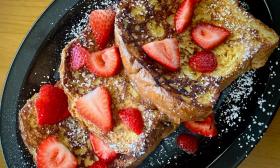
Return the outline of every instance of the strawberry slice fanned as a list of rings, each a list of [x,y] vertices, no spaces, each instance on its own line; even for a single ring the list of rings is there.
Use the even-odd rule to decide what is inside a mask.
[[[175,38],[171,38],[173,39],[165,39],[161,41],[156,41],[146,44],[142,46],[143,50],[147,53],[147,55],[162,65],[166,68],[171,71],[177,71],[180,67],[180,56],[178,42]]]
[[[104,161],[100,160],[95,162],[88,168],[108,168],[108,166]]]
[[[90,134],[90,139],[93,149],[94,153],[97,155],[100,160],[106,163],[111,163],[118,155],[114,150],[110,148],[108,144],[107,144],[99,138],[96,136],[92,134]]]
[[[85,95],[77,100],[76,105],[78,113],[82,116],[83,119],[90,122],[95,125],[99,128],[105,133],[107,133],[112,130],[113,123],[112,119],[111,104],[111,99],[109,91],[104,87],[102,85],[101,87],[97,87],[96,89]]]
[[[78,163],[76,158],[75,157],[63,144],[59,142],[55,136],[49,136],[49,137],[42,141],[39,146],[38,148],[36,157],[37,163],[38,168],[76,168]]]
[[[218,46],[224,42],[230,36],[230,32],[226,29],[222,27],[216,26],[212,24],[204,23],[200,23],[194,27],[191,33],[192,39],[201,47],[205,49],[210,50]]]
[[[40,89],[38,98],[35,101],[35,106],[37,114],[37,121],[39,125],[47,125],[56,124],[61,121],[69,117],[70,115],[69,111],[68,110],[68,99],[66,95],[63,90],[54,86],[50,84],[44,84]]]
[[[195,6],[198,2],[198,0],[184,0],[181,4],[175,16],[175,24],[177,33],[181,33],[185,31],[187,27],[191,24],[192,19],[195,7]]]
[[[99,47],[99,49],[103,49],[105,48],[110,37],[113,31],[114,26],[114,22],[116,13],[112,10],[110,9],[106,9],[108,10],[93,10],[89,16],[89,23],[92,30],[92,33],[94,37],[96,43]]]
[[[204,121],[188,121],[184,122],[184,126],[190,131],[197,134],[202,135],[206,137],[215,137],[217,134],[217,129],[216,129],[214,116],[212,113],[211,115],[207,117]]]
[[[118,47],[114,46],[113,47],[105,49],[97,52],[89,54],[86,60],[86,66],[89,71],[94,74],[101,77],[111,77],[115,75],[119,72],[121,65],[121,59],[119,53]]]

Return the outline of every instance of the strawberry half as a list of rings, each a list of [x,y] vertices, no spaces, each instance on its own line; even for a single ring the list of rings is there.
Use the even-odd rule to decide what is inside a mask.
[[[92,30],[93,35],[95,39],[96,43],[99,47],[99,49],[104,49],[107,44],[108,40],[110,39],[110,35],[112,34],[114,26],[114,22],[116,13],[112,10],[108,9],[108,10],[93,10],[89,16],[89,23]]]
[[[56,137],[52,136],[49,136],[49,137],[41,142],[38,148],[36,157],[37,163],[38,168],[76,168],[78,163],[76,158],[75,157],[63,144],[58,141]]]
[[[69,50],[70,58],[70,66],[72,70],[78,70],[84,66],[85,65],[85,61],[87,57],[89,54],[89,52],[79,44],[73,44]]]
[[[201,47],[205,49],[210,50],[216,47],[221,44],[230,36],[230,32],[226,29],[222,27],[221,27],[206,23],[201,23],[194,27],[191,33],[192,39]]]
[[[93,149],[95,153],[101,161],[105,162],[106,163],[110,163],[116,158],[118,154],[112,149],[109,146],[109,145],[104,142],[99,138],[92,134],[90,134],[90,139]]]
[[[112,120],[111,103],[111,99],[109,91],[104,87],[100,86],[102,87],[99,87],[87,94],[77,100],[76,105],[78,113],[86,120],[94,124],[98,127],[105,133],[107,133],[112,130],[113,121]]]
[[[107,164],[104,162],[100,160],[95,162],[93,162],[95,163],[88,168],[108,168]]]
[[[181,33],[185,31],[186,29],[191,23],[194,11],[195,6],[198,1],[199,0],[184,0],[181,4],[175,16],[175,24],[177,33]]]
[[[146,44],[142,46],[143,50],[147,53],[148,56],[155,60],[159,63],[164,66],[171,71],[176,71],[179,69],[180,65],[180,54],[179,52],[178,41],[174,38],[170,39],[166,39],[161,41],[156,41]]]
[[[212,113],[211,115],[207,117],[204,121],[188,121],[184,122],[184,126],[189,130],[194,133],[202,135],[206,137],[215,137],[217,134],[217,130],[215,124],[214,116]]]
[[[143,132],[144,124],[141,112],[137,109],[133,108],[128,108],[119,111],[119,116],[123,123],[126,125],[134,132],[138,135],[142,133]]]
[[[197,138],[193,136],[184,134],[182,134],[177,137],[177,141],[176,141],[178,146],[183,150],[189,154],[195,154],[198,149],[199,143]]]
[[[37,113],[37,121],[39,125],[46,125],[55,124],[69,117],[70,115],[69,111],[68,110],[68,99],[66,95],[62,89],[52,86],[54,85],[47,84],[45,85],[44,85],[40,88],[39,95],[35,102],[35,106]]]
[[[210,51],[200,51],[202,52],[198,52],[189,59],[189,65],[192,69],[192,70],[203,73],[208,73],[212,72],[216,69],[218,64],[215,55]]]
[[[94,74],[101,77],[111,77],[115,75],[119,72],[121,65],[121,61],[118,48],[115,46],[112,47],[101,51],[100,51],[93,53],[89,55],[88,56],[86,60],[86,66],[89,71]]]

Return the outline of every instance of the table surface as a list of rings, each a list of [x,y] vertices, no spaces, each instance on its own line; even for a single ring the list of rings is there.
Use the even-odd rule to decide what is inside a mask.
[[[0,0],[0,59],[1,57],[0,66],[0,90],[2,94],[4,82],[10,66],[17,51],[17,50],[25,36],[36,20],[52,1],[53,0]],[[280,129],[280,111],[274,119],[271,125],[266,133],[264,137],[248,157],[246,160],[241,163],[240,168],[253,168],[276,167],[280,167]],[[4,167],[4,162],[2,152],[0,152],[0,167]]]

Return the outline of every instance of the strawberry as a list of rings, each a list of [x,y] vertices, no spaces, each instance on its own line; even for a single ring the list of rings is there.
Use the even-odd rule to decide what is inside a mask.
[[[110,77],[115,75],[119,72],[121,65],[121,61],[118,48],[115,46],[111,47],[101,51],[100,51],[93,53],[88,56],[86,60],[86,66],[89,71],[94,74],[101,77]]]
[[[93,149],[93,150],[100,160],[106,163],[110,163],[116,158],[118,154],[112,149],[109,146],[109,145],[104,142],[99,138],[92,134],[90,134],[90,139]]]
[[[184,122],[184,126],[192,132],[198,134],[208,137],[215,137],[217,134],[217,130],[215,124],[214,116],[212,113],[211,115],[207,117],[204,121],[188,121]]]
[[[192,39],[201,47],[205,49],[210,50],[216,47],[221,44],[230,36],[230,32],[226,29],[222,27],[221,27],[206,23],[200,23],[194,27],[191,33]]]
[[[185,31],[186,29],[191,23],[194,11],[195,6],[198,2],[198,0],[184,0],[179,7],[178,11],[176,12],[175,19],[175,25],[177,33],[181,33]]]
[[[105,10],[93,10],[89,16],[89,24],[91,28],[96,43],[99,47],[99,49],[102,49],[106,46],[111,34],[112,34],[114,26],[114,22],[116,13],[112,10],[109,9]]]
[[[146,44],[142,46],[143,50],[147,53],[147,55],[161,64],[171,71],[176,71],[179,69],[180,65],[180,54],[179,52],[178,41],[174,38],[170,39],[166,39],[161,41],[156,41]]]
[[[209,73],[214,71],[217,67],[217,60],[214,54],[210,51],[200,51],[202,52],[198,52],[189,59],[189,66],[195,71],[203,73]]]
[[[95,163],[88,168],[108,168],[107,164],[104,162],[100,160],[95,162],[93,162]]]
[[[54,85],[47,84],[43,85],[40,89],[38,98],[35,101],[35,106],[37,113],[37,121],[39,125],[54,124],[55,124],[69,117],[70,115],[69,111],[68,110],[68,99],[66,95],[62,89],[52,86]]]
[[[49,136],[49,137],[42,141],[38,147],[36,159],[38,168],[76,168],[78,163],[76,158],[75,157],[63,144],[59,142],[55,136]]]
[[[199,143],[197,138],[193,136],[184,134],[182,134],[177,137],[177,141],[176,141],[178,146],[183,150],[189,154],[195,154],[198,149]]]
[[[126,125],[134,132],[138,135],[142,133],[143,132],[144,124],[141,112],[137,109],[133,108],[128,108],[119,111],[119,116],[123,123]]]
[[[69,52],[70,56],[70,66],[72,70],[78,70],[84,66],[85,62],[85,60],[89,54],[89,52],[79,44],[73,44],[71,47]]]
[[[94,124],[98,127],[105,133],[107,133],[112,130],[113,121],[112,120],[111,103],[111,99],[109,91],[104,87],[102,86],[97,88],[89,93],[78,99],[76,103],[78,113],[86,120]]]

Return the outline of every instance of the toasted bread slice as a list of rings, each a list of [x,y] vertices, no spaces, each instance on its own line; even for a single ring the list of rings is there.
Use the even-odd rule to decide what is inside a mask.
[[[78,163],[80,167],[86,167],[91,165],[97,158],[92,151],[88,136],[88,131],[79,125],[78,121],[77,121],[71,117],[57,124],[40,127],[37,123],[37,113],[35,107],[35,101],[39,94],[35,94],[31,99],[27,100],[27,102],[24,106],[19,113],[19,126],[21,133],[22,138],[24,143],[29,151],[33,157],[35,164],[36,162],[36,154],[39,144],[46,138],[51,135],[55,135],[59,140],[61,142],[77,157]]]
[[[87,167],[93,164],[98,159],[95,155],[92,149],[88,134],[90,132],[78,121],[72,117],[70,117],[63,121],[57,124],[52,125],[40,126],[37,123],[37,114],[35,106],[35,101],[39,94],[35,94],[33,97],[28,100],[19,113],[19,126],[21,133],[22,138],[24,143],[29,151],[33,157],[35,164],[36,162],[36,154],[39,144],[46,138],[51,135],[55,135],[59,140],[61,142],[74,154],[78,161],[78,167]],[[167,133],[167,131],[158,129],[154,139],[150,139],[149,144],[145,144],[145,152],[138,155],[130,155],[120,154],[108,167],[134,167],[141,163],[157,146],[161,140],[162,133]]]
[[[225,88],[241,74],[246,71],[263,67],[269,56],[277,46],[279,39],[278,35],[271,29],[238,6],[238,2],[233,0],[201,0],[195,8],[191,26],[182,34],[175,33],[174,18],[181,1],[177,0],[125,0],[120,2],[117,14],[115,30],[115,39],[120,49],[122,60],[126,71],[142,97],[149,100],[161,111],[168,115],[171,120],[177,123],[188,120],[200,120],[212,112],[212,108],[216,101],[221,91]],[[213,73],[201,73],[193,71],[189,66],[189,57],[202,49],[193,42],[190,34],[191,30],[196,24],[203,22],[209,23],[226,28],[232,33],[226,42],[213,50],[218,62],[218,67]],[[145,44],[158,40],[161,40],[172,37],[177,39],[179,43],[181,62],[181,66],[179,71],[173,73],[168,71],[154,61],[148,58],[141,47]]]
[[[60,70],[60,75],[63,87],[69,98],[70,106],[70,113],[93,133],[110,145],[117,153],[132,155],[136,157],[140,157],[149,151],[151,146],[157,145],[159,141],[176,129],[177,125],[165,121],[165,116],[161,113],[150,103],[141,99],[139,94],[135,90],[123,70],[118,75],[108,78],[98,77],[91,73],[85,68],[78,70],[72,70],[69,63],[70,59],[69,52],[69,48],[72,44],[79,43],[92,52],[96,51],[94,43],[89,43],[92,39],[90,28],[86,28],[80,37],[71,41],[63,50],[62,54]],[[114,124],[113,130],[106,134],[94,124],[90,122],[79,114],[76,107],[77,99],[93,90],[99,86],[104,86],[109,90],[112,101],[112,108]],[[119,110],[132,107],[138,109],[141,111],[144,122],[144,131],[139,135],[136,134],[127,127],[120,119],[118,113]]]

